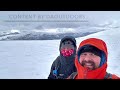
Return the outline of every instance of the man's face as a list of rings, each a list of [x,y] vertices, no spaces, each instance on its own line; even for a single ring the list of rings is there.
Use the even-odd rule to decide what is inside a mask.
[[[89,70],[93,70],[99,67],[101,59],[101,58],[93,53],[89,52],[83,52],[85,53],[81,53],[80,58],[80,60],[79,60],[82,66],[83,66],[89,69]]]

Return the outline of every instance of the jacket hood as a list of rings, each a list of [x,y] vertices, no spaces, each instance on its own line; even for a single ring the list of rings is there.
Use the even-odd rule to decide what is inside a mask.
[[[60,51],[61,45],[65,40],[69,40],[73,42],[76,49],[77,45],[76,47],[76,41],[74,37],[70,36],[65,36],[65,37],[61,39],[59,49]]]
[[[78,48],[78,51],[82,46],[87,45],[91,45],[98,48],[99,49],[104,52],[106,56],[106,61],[108,57],[108,53],[106,44],[103,40],[95,38],[90,38],[88,39],[87,39],[81,42]]]
[[[85,40],[84,40],[81,42],[77,51],[78,52],[76,56],[75,63],[75,65],[77,69],[78,73],[77,78],[81,78],[96,79],[100,79],[104,78],[105,74],[106,74],[107,62],[108,54],[107,47],[104,41],[100,39],[94,38],[90,38]],[[91,45],[97,48],[103,52],[104,56],[103,60],[104,58],[106,62],[102,64],[103,65],[98,68],[94,70],[91,70],[87,72],[86,76],[84,76],[85,73],[83,72],[86,72],[86,68],[85,68],[79,63],[78,59],[78,55],[80,51],[80,49],[85,45]]]
[[[75,60],[76,50],[77,49],[76,42],[75,38],[71,36],[65,36],[65,37],[61,39],[59,49],[60,52],[61,45],[65,40],[69,40],[73,42],[74,44],[75,50],[74,48],[74,53],[69,57],[65,57],[61,55],[61,51],[60,54],[60,60],[61,64],[66,65],[66,64],[70,64],[70,66],[72,62],[73,64]]]

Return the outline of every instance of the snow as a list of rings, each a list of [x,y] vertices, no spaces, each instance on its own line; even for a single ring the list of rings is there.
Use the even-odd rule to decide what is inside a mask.
[[[55,59],[58,54],[58,48],[57,43],[59,43],[59,41],[52,41],[54,42],[43,40],[45,41],[6,41],[1,41],[0,44],[1,45],[0,50],[0,58],[1,56],[0,65],[0,78],[46,78],[48,73],[49,73],[50,66],[53,60],[50,59]],[[52,48],[53,47],[55,48]]]
[[[77,32],[75,29],[71,28],[53,28],[55,29],[50,29],[38,30],[34,30],[32,31],[37,32],[50,33],[48,34],[52,33],[56,34],[61,33],[68,33],[73,32],[73,33]]]
[[[12,29],[11,32],[12,33],[21,33],[19,32],[21,31],[17,30]]]

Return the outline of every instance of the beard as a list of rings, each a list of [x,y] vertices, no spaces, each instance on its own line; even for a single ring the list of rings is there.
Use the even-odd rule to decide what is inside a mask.
[[[81,64],[84,68],[85,67],[90,70],[95,70],[96,68],[96,67],[94,62],[89,60],[90,61],[82,61]]]

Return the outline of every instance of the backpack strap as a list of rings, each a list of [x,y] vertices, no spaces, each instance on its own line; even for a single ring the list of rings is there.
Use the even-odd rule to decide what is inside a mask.
[[[75,79],[75,78],[77,74],[77,72],[73,72],[68,78],[69,79]],[[105,79],[112,79],[112,74],[106,72],[106,74],[104,78]]]
[[[106,72],[106,74],[104,78],[105,79],[112,79],[112,74]]]
[[[68,78],[69,79],[75,79],[75,78],[78,73],[77,72],[73,72]]]

